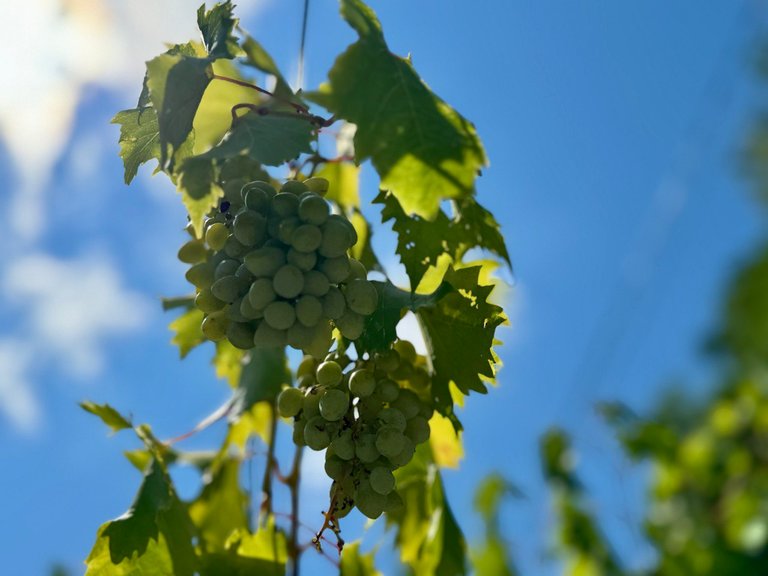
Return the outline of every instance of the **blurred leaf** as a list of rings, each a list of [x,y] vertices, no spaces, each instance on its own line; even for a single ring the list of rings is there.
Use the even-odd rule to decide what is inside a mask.
[[[360,552],[360,541],[356,541],[344,545],[340,563],[340,576],[381,576],[381,573],[375,569],[374,560],[374,552],[364,554]]]
[[[500,506],[504,498],[511,496],[517,498],[522,497],[522,492],[513,484],[506,479],[499,473],[492,473],[483,478],[483,479],[476,489],[474,499],[474,505],[475,509],[483,518],[487,522],[491,522],[498,518]]]
[[[470,553],[471,561],[475,576],[515,576],[517,573],[508,555],[508,551],[503,541],[498,538],[489,538],[477,546],[472,548]]]
[[[143,110],[133,109],[119,111],[110,122],[120,125],[120,156],[123,160],[124,166],[124,181],[128,185],[136,175],[140,165],[154,159],[159,160],[161,155],[157,114],[153,108],[147,108]]]
[[[168,325],[174,335],[171,342],[179,347],[180,357],[184,358],[189,352],[192,349],[205,341],[201,328],[201,324],[204,316],[203,312],[196,308],[191,308],[174,320]]]
[[[338,204],[345,212],[353,208],[360,208],[359,182],[360,176],[360,167],[351,162],[327,162],[316,172],[315,176],[329,180],[329,187],[326,199]]]
[[[237,390],[233,399],[233,409],[230,415],[230,419],[235,419],[244,413],[250,410],[252,406],[258,402],[274,402],[284,385],[290,385],[291,377],[284,348],[253,348],[245,360]]]
[[[461,438],[461,432],[455,429],[452,421],[438,413],[434,413],[429,423],[431,429],[430,442],[432,449],[435,462],[441,468],[445,467],[450,468],[457,469],[461,460],[464,456],[464,450]]]
[[[341,14],[359,35],[359,39],[338,57],[328,76],[328,82],[317,92],[307,96],[338,116],[358,126],[354,140],[358,163],[370,158],[381,178],[381,188],[392,191],[406,211],[430,219],[436,216],[441,199],[471,197],[479,170],[487,164],[485,153],[473,126],[437,96],[422,82],[409,60],[394,55],[386,44],[379,21],[371,9],[359,0],[341,0]]]
[[[78,404],[85,410],[99,417],[105,425],[111,429],[113,433],[133,426],[129,419],[120,414],[119,412],[107,404],[99,405],[89,401],[85,401]]]
[[[233,31],[239,20],[233,17],[233,5],[230,0],[215,4],[211,10],[206,11],[204,3],[197,11],[197,23],[202,35],[204,44],[208,53],[211,58],[224,58],[231,59],[238,55],[239,49],[237,38],[233,35]]]
[[[216,352],[213,361],[217,377],[225,379],[232,388],[236,388],[241,377],[244,353],[241,349],[235,348],[228,340],[224,339],[215,343],[216,345]]]
[[[182,196],[182,200],[186,208],[197,237],[202,237],[204,217],[217,205],[219,200],[224,194],[223,190],[216,181],[216,171],[213,161],[202,156],[188,157],[182,162],[177,181],[177,187]]]
[[[226,545],[226,551],[203,555],[202,561],[201,576],[284,576],[287,557],[287,546],[285,536],[283,532],[275,528],[274,521],[272,517],[254,535],[243,530],[235,533],[231,536]]]
[[[219,464],[205,484],[199,496],[189,504],[189,514],[198,531],[199,535],[205,543],[205,549],[210,552],[223,550],[228,538],[235,532],[239,530],[248,530],[248,498],[240,486],[240,473],[241,463],[239,459],[233,458],[227,458]]]
[[[166,298],[161,298],[161,304],[164,312],[165,311],[173,310],[179,308],[190,309],[194,304],[194,295],[188,295],[190,296],[185,296]]]
[[[163,576],[176,576],[172,559],[164,536],[160,534],[157,540],[150,540],[144,553],[122,561],[116,564],[111,560],[109,548],[109,540],[103,535],[104,527],[99,530],[96,542],[85,562],[87,566],[85,576],[138,576],[142,575]]]

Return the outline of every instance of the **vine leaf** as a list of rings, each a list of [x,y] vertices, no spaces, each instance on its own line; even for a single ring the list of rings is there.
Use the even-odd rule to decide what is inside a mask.
[[[274,526],[274,519],[270,516],[257,532],[252,534],[244,530],[233,533],[226,543],[226,550],[202,555],[200,572],[201,576],[218,576],[222,575],[243,576],[247,575],[272,576],[285,576],[285,567],[287,559],[287,546],[285,534]]]
[[[436,216],[441,200],[448,198],[464,198],[472,195],[476,176],[487,163],[485,152],[473,126],[427,87],[415,71],[409,59],[398,57],[389,51],[379,22],[372,10],[360,0],[341,0],[341,14],[359,35],[359,40],[353,44],[336,60],[326,83],[318,91],[307,96],[336,115],[357,125],[354,143],[358,162],[370,158],[381,178],[381,187],[391,191],[398,199],[407,213],[415,213],[430,220]]]
[[[432,305],[419,308],[416,313],[425,330],[425,335],[433,369],[432,391],[439,412],[451,417],[453,403],[450,390],[451,381],[466,396],[472,391],[483,393],[488,391],[482,379],[491,380],[495,377],[496,356],[493,350],[495,329],[506,321],[502,308],[487,301],[494,286],[479,284],[480,265],[456,270],[450,266],[443,279],[454,289]]]
[[[213,72],[210,60],[206,58],[200,58],[165,53],[147,62],[147,82],[153,107],[158,111],[158,123],[160,142],[161,166],[172,171],[174,162],[173,155],[177,150],[189,137],[193,127],[193,121],[202,97],[212,78]]]
[[[137,173],[139,166],[153,159],[160,159],[161,154],[160,146],[158,121],[156,111],[152,108],[147,108],[143,110],[135,109],[119,111],[110,122],[120,125],[120,135],[119,139],[120,155],[124,164],[124,182],[129,185]]]
[[[501,505],[506,498],[511,497],[520,498],[522,494],[519,489],[498,473],[491,473],[482,480],[475,491],[474,500],[474,507],[483,520],[484,526],[484,539],[471,549],[471,560],[476,576],[516,576],[518,573],[509,555],[508,546],[505,542],[502,533],[500,523],[500,511]]]
[[[439,300],[453,289],[449,283],[442,283],[432,294],[418,294],[400,289],[390,282],[372,281],[379,295],[379,303],[375,312],[367,318],[363,333],[355,342],[358,352],[382,350],[387,348],[397,339],[396,326],[407,311],[416,311],[424,307],[434,306]]]
[[[435,465],[429,444],[422,444],[417,449],[414,457],[409,464],[395,472],[398,490],[404,502],[401,511],[387,514],[387,526],[396,528],[395,541],[400,550],[401,560],[412,568],[414,573],[421,575],[462,576],[466,573],[466,542],[448,503],[443,487],[441,474]]]
[[[173,573],[182,576],[193,575],[196,563],[194,549],[192,545],[192,525],[183,505],[177,496],[165,469],[157,460],[153,460],[145,473],[144,480],[131,507],[120,517],[102,526],[99,532],[97,543],[87,562],[91,562],[92,558],[99,547],[99,541],[104,540],[108,543],[109,556],[112,564],[119,564],[126,559],[130,561],[145,554],[152,539],[159,544],[161,533],[173,568]]]
[[[177,187],[182,196],[182,201],[186,208],[197,237],[202,237],[203,222],[206,214],[218,204],[218,200],[224,195],[224,191],[216,181],[217,172],[213,161],[203,156],[195,156],[184,159],[177,180]]]
[[[451,219],[439,208],[433,220],[427,220],[417,215],[409,217],[398,200],[391,192],[382,191],[372,202],[382,205],[382,223],[392,221],[394,230],[398,238],[396,252],[400,257],[410,281],[412,290],[416,289],[429,268],[437,266],[439,257],[446,254],[456,263],[471,247],[478,247],[488,249],[503,258],[510,265],[509,256],[498,224],[491,213],[486,210],[473,198],[466,198],[455,203],[457,213],[455,218]]]
[[[195,307],[191,307],[184,313],[170,323],[169,327],[174,334],[171,342],[179,347],[180,357],[184,358],[192,349],[205,341],[201,328],[204,313]]]
[[[107,404],[100,405],[89,401],[84,401],[79,404],[84,410],[99,417],[105,425],[106,425],[115,433],[121,430],[133,428],[133,425],[130,420],[121,414],[114,408]]]
[[[291,377],[284,348],[255,348],[250,351],[242,369],[240,380],[233,399],[233,408],[229,415],[232,421],[249,410],[258,402],[266,401],[270,402],[274,401],[284,385],[290,384]]]
[[[239,20],[233,17],[233,5],[230,0],[223,3],[218,3],[210,10],[206,12],[204,3],[197,11],[197,22],[203,38],[203,42],[210,57],[231,59],[237,56],[239,50],[237,38],[232,34]]]
[[[204,154],[203,157],[213,159],[226,159],[246,154],[259,163],[271,166],[278,166],[304,153],[311,152],[310,144],[314,137],[314,128],[308,120],[299,116],[285,115],[286,113],[265,109],[263,114],[251,111],[238,119],[219,144]]]
[[[374,552],[366,553],[360,553],[360,541],[344,544],[344,549],[340,561],[340,576],[381,576],[381,572],[375,569],[374,560]]]
[[[248,523],[247,509],[248,503],[248,498],[241,488],[239,478],[241,463],[239,459],[230,457],[223,460],[213,473],[209,477],[200,494],[189,506],[189,514],[197,529],[199,536],[210,550],[223,550],[227,540],[233,532],[247,529]]]

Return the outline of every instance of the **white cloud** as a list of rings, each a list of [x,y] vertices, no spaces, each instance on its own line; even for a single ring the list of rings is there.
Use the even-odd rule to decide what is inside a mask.
[[[10,302],[24,307],[27,320],[26,328],[40,347],[53,353],[61,367],[71,375],[85,378],[94,376],[102,369],[104,358],[101,341],[105,336],[138,329],[146,323],[151,309],[145,298],[124,288],[114,266],[102,257],[90,256],[75,260],[59,260],[44,254],[32,254],[10,263],[3,279],[3,289]]]
[[[92,83],[126,91],[132,101],[137,97],[143,74],[144,61],[163,51],[165,41],[183,42],[199,36],[196,26],[196,11],[200,0],[74,0],[27,0],[22,5],[17,2],[0,2],[0,22],[12,23],[4,28],[5,45],[12,47],[4,59],[4,72],[0,81],[0,132],[19,174],[20,183],[12,198],[13,211],[23,207],[26,218],[13,220],[10,224],[20,240],[32,243],[44,229],[45,221],[43,194],[52,168],[70,138],[75,111],[83,86]],[[251,15],[265,4],[249,2],[238,8],[239,16]]]
[[[39,403],[35,396],[29,376],[33,354],[32,347],[23,341],[9,338],[0,340],[0,396],[0,414],[4,414],[14,427],[25,433],[31,433],[38,427],[40,419],[40,410]]]

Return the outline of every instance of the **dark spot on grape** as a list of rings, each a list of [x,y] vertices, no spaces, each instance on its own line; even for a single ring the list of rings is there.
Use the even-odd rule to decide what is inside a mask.
[[[231,205],[229,201],[223,200],[220,204],[220,209],[221,213],[225,213],[229,211]]]

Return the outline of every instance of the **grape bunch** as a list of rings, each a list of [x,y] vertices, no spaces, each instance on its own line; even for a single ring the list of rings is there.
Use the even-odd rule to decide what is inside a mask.
[[[332,480],[329,514],[334,518],[344,517],[355,505],[366,517],[374,519],[386,511],[392,512],[402,506],[402,500],[395,488],[394,470],[406,465],[412,458],[417,445],[428,440],[430,433],[429,421],[433,412],[425,357],[417,355],[411,342],[400,340],[390,349],[371,358],[352,361],[346,354],[335,352],[330,354],[321,362],[313,356],[305,356],[297,371],[298,388],[285,388],[278,397],[278,410],[281,416],[294,419],[293,440],[298,445],[305,445],[314,450],[326,450],[325,471]]]
[[[217,211],[205,221],[203,239],[193,238],[179,249],[179,259],[191,265],[185,276],[196,288],[195,305],[206,314],[202,322],[203,335],[214,341],[226,338],[239,349],[289,346],[323,357],[331,346],[333,325],[349,340],[356,340],[362,333],[366,317],[374,312],[378,303],[378,294],[373,284],[367,280],[367,270],[360,262],[348,256],[348,251],[358,240],[352,224],[341,215],[331,213],[330,205],[323,197],[328,188],[328,180],[311,178],[303,182],[288,180],[278,192],[268,182],[258,181],[228,187]]]

